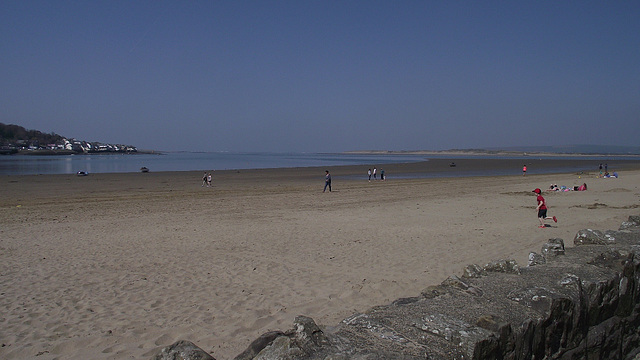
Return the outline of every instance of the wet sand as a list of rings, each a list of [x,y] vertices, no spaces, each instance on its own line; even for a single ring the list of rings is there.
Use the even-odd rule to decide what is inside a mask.
[[[296,315],[312,316],[318,323],[330,326],[353,313],[406,296],[412,296],[472,263],[482,264],[499,258],[512,258],[524,267],[529,251],[539,251],[546,239],[560,237],[570,246],[576,232],[581,228],[615,229],[630,215],[639,214],[640,161],[608,162],[610,170],[620,173],[620,179],[597,179],[597,163],[584,160],[584,171],[535,175],[536,166],[574,167],[577,160],[529,160],[527,177],[521,175],[522,160],[439,159],[421,163],[383,165],[389,180],[367,182],[365,166],[332,167],[333,192],[322,193],[324,168],[269,169],[214,172],[213,187],[201,187],[202,172],[185,172],[73,175],[1,176],[0,180],[0,359],[103,359],[148,358],[161,348],[183,338],[192,341],[219,359],[232,359],[262,332],[288,329]],[[560,220],[541,230],[536,219],[534,187],[545,189],[552,183],[570,186],[588,183],[587,192],[545,192],[551,214]],[[518,168],[514,176],[426,178],[417,175],[433,172],[494,169]],[[394,179],[394,174],[416,174],[415,178]]]

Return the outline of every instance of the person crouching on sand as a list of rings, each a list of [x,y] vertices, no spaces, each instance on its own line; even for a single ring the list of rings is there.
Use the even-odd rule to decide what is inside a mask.
[[[541,190],[538,188],[532,191],[537,194],[537,200],[538,204],[536,208],[538,212],[538,218],[540,222],[540,228],[545,228],[546,226],[544,222],[546,220],[552,220],[557,223],[557,219],[556,216],[550,217],[547,216],[547,209],[546,202],[544,198],[541,194]]]

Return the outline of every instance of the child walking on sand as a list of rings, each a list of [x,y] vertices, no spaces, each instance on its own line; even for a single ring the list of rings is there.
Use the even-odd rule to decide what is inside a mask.
[[[537,200],[538,204],[536,208],[538,212],[538,218],[540,222],[540,228],[545,228],[546,226],[544,222],[546,220],[552,220],[557,223],[557,219],[556,216],[550,217],[547,216],[547,209],[546,202],[544,198],[541,194],[541,190],[538,188],[532,191],[537,194]]]

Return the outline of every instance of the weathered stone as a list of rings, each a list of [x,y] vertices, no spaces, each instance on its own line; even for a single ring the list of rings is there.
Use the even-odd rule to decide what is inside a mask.
[[[480,316],[476,322],[476,326],[495,332],[500,331],[501,326],[505,325],[501,319],[495,315],[491,315],[485,314]]]
[[[255,358],[262,350],[268,346],[277,338],[284,335],[284,333],[280,331],[271,331],[263,334],[255,340],[248,346],[246,350],[234,358],[234,360],[250,360]]]
[[[293,333],[295,339],[300,347],[307,350],[311,350],[314,347],[327,346],[329,342],[325,335],[312,318],[304,316],[297,316],[294,321],[294,327],[295,331]]]
[[[465,291],[466,292],[475,296],[482,296],[482,290],[476,287],[471,286],[463,281],[455,275],[452,275],[444,281],[443,280],[442,286],[448,286]]]
[[[528,266],[532,266],[545,264],[546,263],[546,259],[543,255],[535,253],[536,252],[531,252],[528,257]]]
[[[578,246],[581,245],[607,245],[615,243],[615,238],[610,235],[606,235],[602,231],[589,229],[583,229],[579,230],[574,239],[574,245]]]
[[[543,288],[522,288],[510,292],[507,297],[511,300],[522,304],[526,306],[543,310],[547,309],[550,305],[553,294],[550,290]]]
[[[620,231],[626,230],[630,230],[635,229],[639,226],[634,223],[635,222],[622,222],[620,227],[619,228]]]
[[[486,273],[484,269],[480,266],[476,264],[472,264],[467,266],[466,266],[463,271],[463,277],[466,278],[477,278],[482,276]]]
[[[445,294],[447,292],[446,291],[442,285],[433,285],[428,287],[421,292],[421,294],[424,298],[431,299]]]
[[[417,324],[420,329],[436,336],[441,337],[459,347],[471,358],[473,356],[476,344],[480,341],[492,336],[491,332],[483,328],[469,324],[455,318],[451,318],[441,314],[432,314],[422,319],[421,323]]]
[[[305,356],[305,354],[311,353],[322,347],[326,347],[330,346],[329,341],[313,319],[305,316],[297,316],[294,321],[294,328],[284,332],[269,332],[264,334],[256,340],[241,354],[234,359],[239,360],[259,359],[263,360],[274,359],[288,360],[299,359]]]
[[[412,303],[420,300],[422,298],[418,297],[408,297],[406,298],[400,298],[392,302],[393,305],[404,305]]]
[[[554,239],[549,239],[549,241],[543,245],[541,252],[545,259],[548,260],[556,257],[565,254],[565,250],[564,241],[558,237]]]
[[[155,360],[214,360],[216,359],[190,341],[180,340],[171,345],[160,350],[152,359]]]
[[[303,350],[299,348],[295,342],[287,336],[279,336],[256,355],[253,359],[256,360],[288,360],[301,359],[305,354]]]
[[[487,264],[482,269],[487,272],[497,272],[515,274],[521,274],[520,269],[515,260],[508,259],[510,260],[501,260],[493,261]]]

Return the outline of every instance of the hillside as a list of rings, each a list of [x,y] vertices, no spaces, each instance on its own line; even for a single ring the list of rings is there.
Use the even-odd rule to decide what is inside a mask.
[[[36,130],[28,130],[21,126],[11,124],[7,125],[0,122],[0,145],[7,145],[25,142],[31,144],[48,144],[63,143],[64,137],[54,133],[46,133]]]
[[[0,123],[0,154],[13,154],[17,153],[32,154],[59,154],[82,153],[127,153],[138,152],[134,146],[117,144],[108,144],[97,142],[89,142],[66,137],[53,133],[46,133],[36,130],[30,130],[18,125]]]

